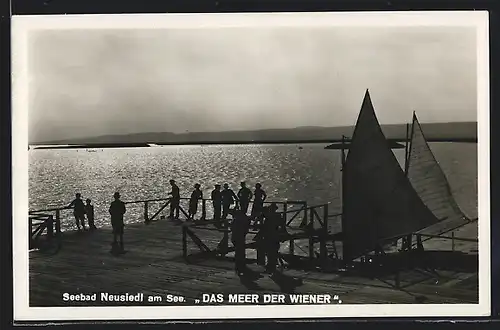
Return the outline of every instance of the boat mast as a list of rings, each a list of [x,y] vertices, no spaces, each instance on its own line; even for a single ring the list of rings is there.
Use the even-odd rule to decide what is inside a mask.
[[[404,162],[405,174],[407,177],[408,171],[408,165],[407,167],[408,161],[409,143],[409,136],[410,132],[409,131],[410,127],[408,122],[406,125],[406,129],[405,148],[405,160]]]

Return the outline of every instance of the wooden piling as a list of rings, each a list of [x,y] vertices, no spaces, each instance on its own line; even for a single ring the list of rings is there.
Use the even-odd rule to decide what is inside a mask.
[[[56,236],[59,237],[60,237],[61,231],[61,221],[60,210],[56,210],[55,213],[55,224]]]
[[[206,200],[204,199],[202,199],[202,213],[201,220],[206,220]]]
[[[145,201],[144,204],[144,221],[145,223],[149,223],[148,210],[148,201]]]
[[[327,247],[328,227],[328,204],[323,205],[323,223],[322,232],[320,240],[320,256],[322,260],[326,260],[328,254],[327,251]]]
[[[309,258],[310,260],[314,259],[314,242],[313,235],[309,235]],[[312,233],[312,231],[314,228],[314,209],[312,208],[310,209],[310,213],[309,222],[307,227]]]
[[[54,226],[53,215],[49,215],[46,221],[47,239],[50,240],[53,238],[54,234]]]

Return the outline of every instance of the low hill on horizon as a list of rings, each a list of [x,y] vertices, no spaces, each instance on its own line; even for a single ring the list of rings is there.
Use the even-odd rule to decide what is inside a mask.
[[[318,140],[331,141],[342,139],[342,136],[351,137],[355,126],[331,127],[314,127],[308,126],[286,129],[273,129],[238,131],[212,132],[190,132],[178,134],[167,132],[156,132],[98,136],[94,137],[30,142],[30,145],[61,145],[84,144],[139,144],[143,143],[160,144],[188,144],[231,141],[238,142],[257,142],[261,141],[272,142],[301,141],[305,142]],[[424,133],[428,139],[477,139],[477,122],[456,122],[454,123],[431,123],[421,124]],[[388,139],[406,139],[406,124],[393,124],[391,125],[382,125],[382,129]]]

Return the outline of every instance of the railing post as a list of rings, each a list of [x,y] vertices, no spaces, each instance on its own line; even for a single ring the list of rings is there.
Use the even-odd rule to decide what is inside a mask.
[[[30,217],[28,218],[29,222],[28,230],[29,232],[29,249],[31,250],[33,248],[33,244],[32,229],[32,222],[33,224],[32,220],[34,220]]]
[[[49,215],[46,221],[47,239],[50,241],[53,237],[54,232],[53,219],[53,215]]]
[[[287,201],[285,201],[283,205],[283,220],[286,227],[287,221]]]
[[[61,233],[61,222],[60,211],[58,208],[55,213],[55,229],[57,237],[59,237]]]
[[[327,256],[327,247],[328,227],[328,204],[323,205],[323,224],[320,243],[320,255],[322,260],[325,260]]]
[[[144,221],[145,223],[149,223],[148,206],[148,201],[145,201],[144,204]]]
[[[455,249],[455,233],[453,230],[451,234],[452,240],[452,250],[454,253]]]
[[[307,224],[307,220],[308,216],[307,211],[308,210],[307,207],[307,202],[304,202],[303,205],[304,214],[303,223],[306,224]]]
[[[202,199],[202,213],[201,220],[206,220],[206,199]]]

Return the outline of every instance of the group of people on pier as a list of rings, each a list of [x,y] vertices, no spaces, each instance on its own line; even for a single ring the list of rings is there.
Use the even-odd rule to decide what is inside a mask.
[[[280,233],[286,231],[283,217],[277,211],[278,207],[274,202],[267,207],[263,207],[267,196],[260,183],[256,184],[253,193],[247,186],[245,182],[241,182],[237,194],[225,183],[222,190],[220,184],[216,184],[211,193],[211,198],[214,214],[214,221],[218,227],[231,215],[233,220],[231,226],[231,239],[235,249],[235,266],[237,274],[242,275],[247,272],[245,251],[246,247],[246,236],[250,229],[252,220],[254,221],[254,225],[259,225],[259,231],[255,239],[258,243],[259,248],[267,258],[266,272],[275,273],[280,245]],[[124,230],[124,216],[126,212],[125,203],[120,200],[120,193],[114,192],[114,199],[109,208],[113,233],[113,250],[117,252],[124,252],[123,238]],[[78,230],[87,230],[85,226],[85,216],[87,218],[90,231],[96,229],[94,222],[94,207],[88,198],[85,205],[79,192],[75,199],[67,206],[73,208]],[[170,219],[179,218],[181,196],[179,187],[174,180],[170,180]],[[197,182],[194,186],[189,202],[188,220],[194,220],[194,216],[197,214],[199,201],[203,199],[203,193],[200,186]],[[250,215],[247,214],[251,201],[253,204]]]
[[[109,210],[111,217],[111,222],[113,230],[113,236],[114,236],[112,245],[114,251],[124,251],[123,237],[124,225],[123,217],[126,212],[125,203],[120,200],[120,194],[116,191],[114,195],[114,200],[111,204]],[[73,214],[75,218],[78,231],[87,231],[85,224],[85,218],[87,218],[88,224],[88,229],[92,231],[97,229],[94,220],[94,206],[89,198],[86,199],[86,204],[84,204],[80,193],[76,193],[75,198],[68,206],[68,208],[73,208]]]
[[[87,228],[85,225],[85,218],[87,219],[88,225],[88,229],[91,231],[97,229],[94,222],[94,207],[92,204],[91,199],[87,198],[85,204],[83,201],[80,193],[76,193],[75,198],[68,206],[68,208],[73,208],[74,212],[73,213],[75,218],[78,231],[84,230],[86,232]]]
[[[267,196],[260,183],[256,183],[254,191],[247,187],[246,182],[241,182],[237,194],[230,187],[226,182],[221,190],[221,184],[216,184],[210,195],[213,208],[214,220],[217,227],[227,219],[228,215],[232,215],[231,234],[231,240],[235,248],[235,271],[241,276],[248,272],[246,264],[246,236],[252,226],[252,219],[254,227],[258,225],[259,231],[255,239],[258,244],[258,249],[267,257],[266,272],[274,274],[277,268],[280,245],[280,234],[286,232],[284,219],[281,214],[277,212],[278,208],[275,202],[266,207],[263,206]],[[170,219],[179,219],[180,201],[180,190],[175,180],[170,180]],[[188,221],[193,220],[198,210],[199,201],[204,199],[200,184],[196,183],[189,199]],[[250,216],[248,214],[249,204],[253,202]]]
[[[258,232],[254,239],[257,243],[257,251],[263,254],[263,257],[267,259],[266,268],[266,272],[270,274],[275,274],[277,268],[280,245],[280,238],[282,234],[286,234],[286,228],[284,218],[281,214],[277,212],[278,208],[276,203],[272,203],[267,207],[262,207],[261,212],[257,217],[259,220]],[[251,271],[246,267],[246,236],[250,230],[253,217],[248,215],[241,210],[237,209],[231,209],[233,220],[231,226],[231,240],[235,249],[235,270],[239,276],[243,276]]]
[[[216,184],[210,194],[214,216],[214,221],[218,221],[227,219],[230,209],[235,208],[247,214],[250,203],[253,197],[253,204],[251,212],[251,216],[255,218],[262,213],[263,208],[267,195],[260,183],[256,183],[255,188],[253,192],[247,187],[246,182],[240,182],[240,188],[237,194],[230,188],[229,184],[225,183],[222,190],[220,184]],[[170,213],[169,218],[178,220],[180,211],[180,190],[175,180],[170,180],[171,191],[169,193],[170,197]],[[203,200],[203,194],[200,183],[196,183],[189,199],[188,220],[193,220],[198,211],[199,201]]]

